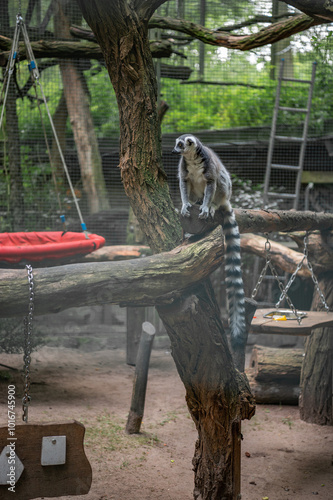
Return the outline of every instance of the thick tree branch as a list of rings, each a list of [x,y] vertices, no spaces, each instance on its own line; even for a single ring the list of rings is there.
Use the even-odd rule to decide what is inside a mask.
[[[55,57],[61,59],[84,59],[105,60],[100,47],[97,43],[92,42],[64,41],[60,40],[54,41],[48,41],[42,40],[31,43],[32,49],[36,59],[41,58]],[[158,58],[165,57],[169,57],[174,51],[172,47],[172,43],[168,41],[151,41],[150,46],[152,56]],[[11,39],[0,35],[0,66],[6,66],[12,43]],[[23,42],[20,42],[19,47],[20,60],[25,60],[27,57],[26,48]]]
[[[218,82],[210,81],[196,80],[193,80],[189,81],[182,81],[181,84],[189,85],[192,84],[214,85],[221,86],[244,86],[242,87],[261,89],[267,88],[267,86],[251,84],[247,83],[237,82]]]
[[[281,0],[283,2],[293,6],[310,16],[315,17],[321,18],[327,20],[333,21],[333,4],[332,0]]]
[[[167,1],[168,0],[134,0],[134,5],[135,9],[138,13],[141,19],[146,20],[148,21],[150,18],[159,7]]]
[[[306,15],[300,15],[271,25],[254,34],[246,35],[235,35],[225,32],[212,30],[185,20],[166,18],[154,15],[149,24],[150,28],[167,29],[185,33],[207,44],[245,51],[281,40],[316,25],[324,24],[328,21],[319,17],[315,19]],[[31,43],[34,54],[36,58],[54,57],[58,58],[89,59],[103,60],[104,56],[98,44],[92,42],[48,41],[42,40]],[[168,57],[175,52],[170,41],[164,41],[151,41],[150,48],[154,58]],[[6,66],[12,43],[11,39],[0,35],[0,66]],[[90,30],[76,27],[72,27],[71,32],[77,36],[89,40],[95,40],[95,37]],[[19,46],[20,60],[26,59],[26,50],[22,41]]]
[[[42,268],[33,270],[35,285],[35,314],[55,313],[70,307],[107,303],[147,305],[157,303],[164,295],[171,294],[162,302],[172,302],[172,298],[180,294],[174,294],[175,290],[183,290],[195,282],[207,278],[211,272],[219,266],[223,257],[223,249],[221,233],[219,228],[204,239],[191,244],[180,246],[171,251],[139,259],[116,262],[102,262],[78,264],[73,264],[51,268]],[[7,317],[26,314],[28,297],[27,275],[26,270],[0,270],[0,317]]]
[[[287,14],[285,13],[278,16],[258,15],[257,15],[242,22],[236,23],[232,25],[224,26],[221,27],[216,30],[220,31],[224,31],[229,32],[234,31],[240,29],[244,27],[251,26],[255,24],[262,23],[272,23],[277,21],[278,19],[283,18],[294,16],[296,14],[289,13]]]
[[[154,15],[149,23],[149,27],[171,30],[184,33],[207,44],[245,51],[276,42],[308,29],[313,26],[327,23],[329,21],[318,18],[313,18],[303,14],[286,20],[280,21],[262,29],[256,33],[248,35],[235,35],[225,32],[212,30],[185,20],[179,19],[165,18],[160,16]]]
[[[235,209],[236,217],[239,227],[241,233],[289,232],[294,231],[296,228],[300,231],[333,229],[333,214],[327,213],[317,213],[309,211],[300,212],[272,210],[255,210]],[[198,204],[190,208],[191,217],[181,217],[182,228],[188,233],[194,234],[203,233],[214,228],[222,223],[223,219],[223,213],[221,209],[217,210],[214,217],[214,221],[208,222],[198,218],[200,210]]]

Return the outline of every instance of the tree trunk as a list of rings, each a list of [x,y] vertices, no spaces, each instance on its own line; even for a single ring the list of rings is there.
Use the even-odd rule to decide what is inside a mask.
[[[89,212],[92,213],[110,209],[105,182],[103,177],[102,164],[92,118],[89,105],[89,95],[83,72],[75,60],[69,60],[60,62],[61,72],[68,113],[73,131],[78,155],[83,185],[88,200]],[[67,7],[63,0],[58,0],[58,9],[55,18],[55,31],[58,37],[71,37],[70,32],[70,24],[72,16],[70,11],[71,5],[67,3]]]
[[[301,375],[300,415],[303,420],[322,425],[333,425],[332,391],[333,349],[333,327],[319,328],[314,330],[306,342],[306,352]],[[333,272],[327,272],[318,279],[320,288],[324,295],[331,310],[333,306]],[[312,310],[323,310],[317,293],[313,299]]]
[[[273,79],[277,79],[279,72],[279,65],[282,57],[284,60],[284,77],[293,78],[294,76],[293,60],[293,56],[290,44],[290,39],[284,38],[283,40],[276,42],[278,43],[271,44],[271,66],[270,77]],[[285,14],[287,19],[289,17],[287,5],[285,5],[278,0],[273,0],[272,4],[273,10],[272,14],[274,19],[277,17],[281,22],[282,15]]]
[[[177,215],[172,205],[164,171],[161,164],[160,127],[157,112],[157,87],[148,38],[148,20],[162,1],[106,2],[102,0],[78,0],[84,15],[94,32],[104,54],[105,60],[118,101],[120,120],[120,167],[125,190],[135,214],[153,251],[170,250],[180,241],[181,229]],[[172,306],[158,309],[172,342],[172,353],[177,365],[178,371],[186,387],[189,410],[197,426],[199,438],[195,456],[195,470],[196,498],[234,500],[239,492],[239,470],[235,472],[239,464],[233,460],[232,451],[235,447],[239,452],[240,434],[234,431],[242,417],[251,417],[254,409],[249,392],[244,391],[244,405],[241,401],[242,393],[219,317],[219,313],[210,285],[206,284],[186,292],[179,300],[174,301]]]
[[[159,306],[157,309],[170,337],[172,352],[179,374],[185,386],[187,404],[198,431],[198,435],[193,462],[195,477],[194,498],[218,500],[225,499],[236,500],[240,491],[235,477],[240,469],[236,466],[234,454],[239,452],[240,420],[253,416],[255,407],[246,385],[242,386],[234,368],[219,316],[218,307],[209,281],[205,285],[190,289],[170,306]],[[245,404],[241,406],[239,397],[243,398]]]

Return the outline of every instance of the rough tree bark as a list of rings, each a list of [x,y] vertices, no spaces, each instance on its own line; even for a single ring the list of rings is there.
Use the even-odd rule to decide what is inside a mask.
[[[181,229],[178,218],[172,206],[165,175],[161,165],[160,133],[157,112],[157,87],[148,38],[148,20],[163,0],[125,2],[120,0],[106,3],[102,0],[77,0],[101,47],[118,102],[120,117],[120,167],[125,190],[135,214],[153,250],[157,252],[170,249],[180,241]],[[240,492],[239,464],[233,461],[232,450],[239,450],[240,435],[239,424],[242,417],[250,417],[254,411],[253,402],[248,389],[240,385],[229,351],[210,286],[207,283],[189,291],[169,308],[158,309],[172,342],[172,351],[179,373],[186,388],[188,408],[197,426],[199,437],[195,458],[195,498],[234,500]]]
[[[333,369],[333,327],[316,328],[306,341],[305,352],[305,357],[301,374],[301,383],[300,410],[301,418],[306,421],[322,425],[333,425],[332,393],[333,389],[332,385],[333,379],[332,373]],[[329,271],[319,276],[319,285],[331,310],[333,307],[333,272]],[[318,294],[316,294],[313,301],[312,310],[323,310]]]
[[[83,188],[88,200],[89,212],[92,213],[110,209],[105,182],[102,169],[102,163],[89,104],[89,95],[83,72],[75,60],[60,61],[60,67],[67,107],[71,125],[73,130],[80,166]],[[54,18],[55,24],[55,33],[58,38],[71,38],[70,25],[73,20],[73,4],[61,0],[57,0],[57,13]]]

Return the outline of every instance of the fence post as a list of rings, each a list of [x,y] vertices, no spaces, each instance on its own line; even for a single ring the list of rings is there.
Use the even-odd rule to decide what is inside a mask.
[[[145,399],[150,356],[155,333],[155,328],[150,322],[144,322],[142,325],[142,332],[137,356],[131,404],[130,410],[126,426],[126,432],[129,434],[139,433],[144,412]]]

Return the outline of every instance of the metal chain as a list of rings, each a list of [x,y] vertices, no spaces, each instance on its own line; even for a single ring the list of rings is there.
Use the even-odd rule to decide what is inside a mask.
[[[286,298],[289,307],[293,312],[300,325],[301,319],[297,313],[297,311],[291,300],[287,294],[287,291],[279,279],[277,272],[271,261],[271,244],[268,237],[268,233],[265,233],[266,237],[265,248],[265,256],[266,260],[265,265],[259,276],[258,281],[252,293],[251,298],[254,299],[265,276],[267,272],[268,267],[269,267],[279,287],[281,294],[279,301],[276,305],[278,309],[282,300],[281,297]]]
[[[299,263],[298,264],[294,272],[290,278],[287,284],[282,291],[281,295],[276,305],[277,309],[280,305],[280,304],[284,298],[286,298],[288,302],[287,294],[297,275],[300,269],[302,268],[304,260],[305,260],[306,256],[304,254],[303,257]]]
[[[24,354],[23,358],[24,364],[24,383],[22,403],[23,414],[22,417],[23,421],[27,423],[28,421],[28,409],[31,399],[29,392],[30,392],[30,374],[31,352],[31,343],[32,327],[34,307],[34,285],[32,269],[31,265],[25,265],[28,273],[29,291],[29,310],[28,314],[24,319]]]
[[[271,261],[270,254],[271,246],[270,242],[268,238],[268,233],[265,233],[267,239],[265,243],[265,256],[266,260],[265,265],[260,274],[257,282],[252,293],[251,298],[253,299],[255,298],[257,294],[261,284],[267,272],[268,266],[269,266]]]
[[[300,315],[298,315],[297,311],[290,298],[287,293],[286,294],[285,288],[279,279],[276,270],[272,264],[270,264],[270,269],[278,284],[279,288],[281,292],[281,296],[283,295],[287,302],[290,309],[291,309],[295,316],[298,323],[299,324],[301,323],[301,319],[302,319]],[[280,299],[278,303],[276,303],[276,308],[279,309],[280,303]]]
[[[317,292],[319,295],[321,301],[326,311],[329,312],[330,309],[327,303],[324,295],[319,286],[319,284],[314,272],[312,265],[309,260],[308,255],[308,234],[307,232],[304,238],[304,258],[306,258],[306,264],[311,274],[312,281],[313,281]]]

